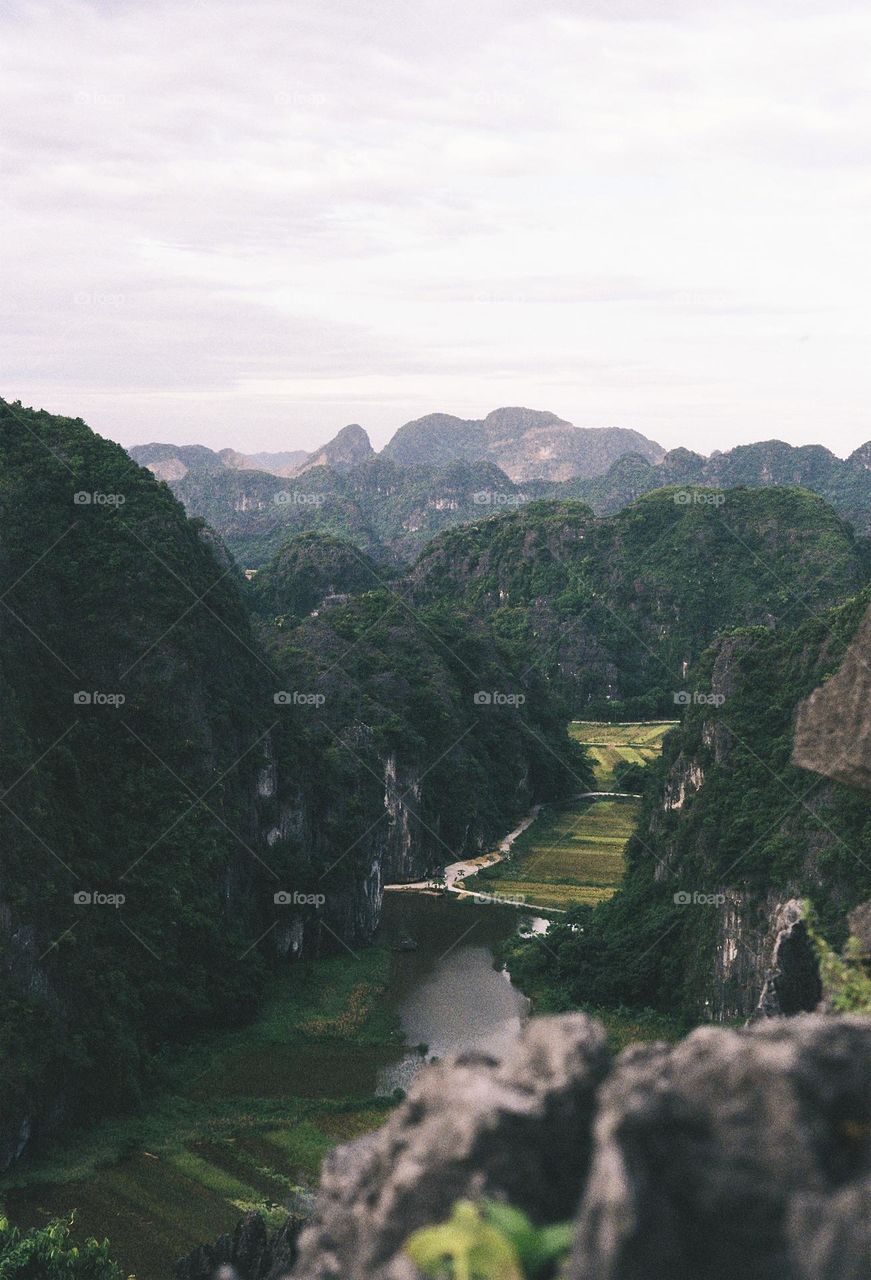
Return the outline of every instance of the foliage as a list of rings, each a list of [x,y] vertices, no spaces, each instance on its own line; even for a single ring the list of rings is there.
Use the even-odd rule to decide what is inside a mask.
[[[22,1232],[0,1216],[0,1280],[122,1280],[121,1270],[111,1259],[108,1241],[86,1240],[80,1244],[73,1244],[70,1235],[74,1220],[54,1221],[43,1227]]]
[[[720,630],[783,621],[789,627],[854,592],[868,580],[865,546],[822,500],[799,489],[731,490],[721,505],[681,501],[685,491],[670,489],[651,494],[607,520],[595,518],[589,509],[575,502],[535,502],[513,512],[447,531],[428,545],[410,574],[415,604],[454,602],[491,619],[497,635],[523,647],[538,670],[586,719],[637,720],[676,715],[676,699],[686,696],[685,664],[695,662]]]
[[[871,812],[863,795],[797,768],[791,761],[794,717],[798,703],[837,668],[867,606],[867,590],[841,606],[810,617],[793,631],[747,629],[725,634],[701,659],[692,676],[698,687],[726,687],[730,693],[721,707],[695,705],[665,739],[663,759],[650,766],[638,826],[626,850],[626,875],[615,897],[595,908],[577,907],[548,931],[546,949],[534,940],[517,943],[509,960],[512,975],[524,989],[546,990],[552,1007],[568,1008],[590,1003],[608,1006],[648,1007],[690,1019],[699,1018],[710,991],[716,908],[684,906],[675,901],[675,891],[740,893],[746,918],[763,909],[772,885],[781,894],[812,897],[819,917],[818,932],[838,946],[844,942],[844,910],[871,896],[871,878],[864,853],[871,843]],[[681,805],[672,803],[683,786]]]
[[[407,1242],[406,1251],[412,1260],[425,1274],[450,1280],[531,1280],[553,1274],[554,1266],[570,1247],[572,1236],[571,1224],[541,1227],[534,1227],[524,1213],[509,1205],[487,1200],[482,1206],[462,1200],[455,1204],[451,1218],[443,1225],[418,1230]]]
[[[818,959],[824,995],[837,1013],[862,1013],[871,1014],[871,978],[867,966],[867,958],[858,939],[852,936],[847,938],[842,958],[817,931],[813,923],[813,913],[810,903],[805,902],[805,922]]]

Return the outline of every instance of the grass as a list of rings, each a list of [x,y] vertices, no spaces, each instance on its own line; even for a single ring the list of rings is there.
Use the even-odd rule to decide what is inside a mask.
[[[561,911],[577,903],[594,905],[612,896],[621,882],[624,871],[624,852],[637,820],[639,801],[629,796],[580,799],[546,807],[532,825],[518,837],[513,846],[511,857],[466,879],[465,887],[483,892],[522,898],[531,906]],[[569,726],[573,739],[586,745],[595,763],[596,790],[609,791],[614,785],[613,770],[620,761],[647,764],[658,755],[671,722],[623,725],[578,721]]]
[[[401,1051],[402,1039],[395,1016],[383,1001],[393,958],[386,948],[371,947],[352,962],[346,954],[290,966],[276,980],[258,1018],[249,1027],[210,1035],[176,1056],[167,1069],[166,1085],[143,1114],[105,1121],[0,1182],[0,1195],[13,1221],[29,1227],[78,1209],[76,1234],[108,1235],[121,1266],[141,1280],[166,1280],[179,1253],[232,1228],[242,1212],[254,1207],[276,1224],[292,1209],[300,1191],[315,1185],[323,1157],[333,1146],[376,1128],[385,1120],[393,1101],[375,1096],[377,1069]]]
[[[614,770],[619,763],[624,762],[644,765],[649,763],[661,753],[663,737],[676,722],[643,722],[624,725],[593,721],[574,721],[569,726],[569,734],[576,741],[586,745],[594,764],[597,786],[601,790],[613,789],[614,783]]]

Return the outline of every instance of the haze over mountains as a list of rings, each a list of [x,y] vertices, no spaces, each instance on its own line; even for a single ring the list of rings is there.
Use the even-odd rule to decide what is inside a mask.
[[[440,530],[540,498],[575,498],[588,504],[596,514],[612,514],[649,491],[673,485],[723,488],[801,486],[825,498],[861,533],[871,532],[871,442],[843,460],[820,445],[797,447],[772,439],[704,457],[684,448],[668,451],[638,432],[622,428],[577,428],[547,411],[503,407],[476,421],[435,413],[403,425],[379,454],[374,451],[364,427],[351,423],[315,452],[293,451],[247,455],[230,448],[217,452],[198,445],[150,444],[130,448],[130,455],[172,486],[190,514],[204,517],[246,566],[257,567],[273,556],[291,534],[311,529],[351,538],[376,560],[388,566],[409,563]],[[305,486],[285,484],[305,476]]]

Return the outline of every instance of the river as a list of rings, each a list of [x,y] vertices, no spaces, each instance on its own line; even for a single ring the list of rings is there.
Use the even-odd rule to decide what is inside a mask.
[[[398,893],[386,895],[380,937],[389,943],[407,935],[417,943],[417,951],[396,953],[389,999],[398,1013],[408,1046],[426,1046],[426,1054],[407,1054],[381,1072],[380,1091],[389,1092],[398,1085],[405,1089],[425,1058],[441,1057],[469,1049],[501,1055],[516,1037],[529,1011],[529,1001],[511,982],[506,972],[494,968],[493,947],[516,930],[521,919],[531,926],[532,918],[513,907],[494,904],[482,905],[447,895]]]

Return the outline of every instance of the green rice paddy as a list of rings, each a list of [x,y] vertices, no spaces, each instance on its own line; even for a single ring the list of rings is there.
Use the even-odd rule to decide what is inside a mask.
[[[633,797],[608,796],[579,799],[545,807],[536,821],[514,842],[511,857],[464,881],[467,888],[523,899],[530,905],[546,910],[564,910],[575,903],[597,904],[614,894],[624,873],[624,850],[637,820],[639,801]],[[570,736],[587,747],[594,764],[597,790],[608,791],[614,786],[614,768],[622,761],[648,765],[660,753],[664,736],[674,722],[619,725],[577,721],[570,724]]]

